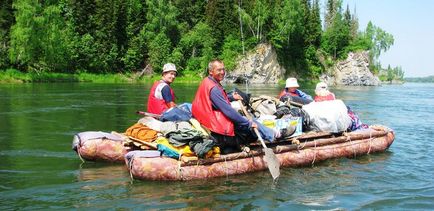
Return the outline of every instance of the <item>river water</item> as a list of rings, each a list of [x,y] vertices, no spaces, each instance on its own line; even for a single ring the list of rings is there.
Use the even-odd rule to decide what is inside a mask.
[[[123,131],[140,118],[134,112],[143,109],[150,85],[126,85],[73,83],[36,84],[0,84],[0,210],[33,209],[138,209],[222,209],[245,210],[257,209],[294,210],[308,210],[341,209],[346,210],[413,209],[434,210],[434,148],[432,142],[434,135],[434,84],[417,84],[389,85],[378,87],[336,87],[331,90],[358,114],[364,123],[387,125],[396,132],[396,140],[386,152],[349,159],[345,158],[331,160],[300,168],[281,168],[281,178],[273,185],[268,171],[244,175],[184,182],[132,181],[123,165],[87,162],[83,164],[70,147],[74,133],[86,131]],[[174,89],[180,102],[191,102],[197,85],[175,84]],[[253,95],[265,94],[278,95],[278,86],[256,86],[249,89]],[[312,86],[303,90],[313,90]]]

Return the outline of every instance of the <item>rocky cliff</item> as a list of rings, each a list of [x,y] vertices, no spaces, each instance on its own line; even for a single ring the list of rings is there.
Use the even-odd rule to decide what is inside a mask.
[[[369,56],[367,51],[354,53],[350,52],[346,60],[338,62],[334,67],[332,72],[330,76],[322,75],[321,79],[325,81],[329,84],[339,85],[356,86],[376,86],[381,85],[379,78],[371,73],[369,69]]]
[[[225,80],[228,83],[244,83],[247,79],[250,83],[259,84],[259,83],[266,84],[274,84],[278,82],[278,80],[283,78],[285,73],[285,68],[281,67],[277,60],[277,54],[270,44],[259,44],[253,52],[249,52],[245,57],[238,61],[235,69],[227,74]]]
[[[227,73],[225,83],[244,83],[247,81],[254,84],[276,84],[281,79],[285,80],[285,74],[286,70],[280,65],[277,59],[277,54],[270,44],[260,44],[256,47],[255,51],[247,53],[247,55],[237,62],[236,68],[232,71]],[[364,86],[377,86],[381,84],[379,78],[371,73],[369,69],[369,64],[370,62],[368,52],[364,51],[365,52],[349,53],[347,58],[343,61],[338,62],[332,69],[329,74],[325,74],[320,77],[320,79],[330,85]]]

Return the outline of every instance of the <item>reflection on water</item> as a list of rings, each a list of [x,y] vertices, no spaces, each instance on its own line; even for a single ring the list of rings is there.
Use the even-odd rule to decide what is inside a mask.
[[[112,180],[125,177],[125,176],[129,176],[128,172],[127,167],[123,165],[113,164],[106,164],[103,166],[98,166],[98,164],[92,165],[93,163],[90,164],[84,163],[79,170],[78,179],[78,181],[84,181],[101,180],[99,179],[106,180]]]
[[[134,112],[138,110],[146,110],[144,103],[151,85],[64,84],[42,84],[0,85],[0,210],[21,209],[173,209],[258,209],[262,210],[277,209],[309,210],[338,209],[415,209],[429,210],[434,209],[433,148],[431,139],[434,135],[434,115],[432,111],[434,104],[434,84],[410,84],[375,87],[331,87],[337,97],[343,99],[367,124],[382,124],[391,127],[396,133],[396,141],[387,152],[349,159],[345,158],[329,160],[306,167],[281,169],[281,178],[274,185],[268,171],[258,172],[252,174],[183,182],[151,181],[133,181],[123,165],[104,164],[88,162],[83,164],[71,148],[72,137],[75,133],[83,131],[123,131],[139,118]],[[179,102],[190,102],[198,85],[175,84],[174,88]],[[249,91],[256,96],[262,94],[277,95],[282,87],[276,86],[249,86]],[[313,87],[303,86],[304,90],[313,95]],[[245,89],[243,84],[240,89]]]

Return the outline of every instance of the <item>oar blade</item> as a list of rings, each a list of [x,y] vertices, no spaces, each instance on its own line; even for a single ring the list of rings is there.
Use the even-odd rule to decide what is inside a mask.
[[[267,164],[269,170],[273,178],[273,180],[276,180],[280,175],[280,163],[277,157],[274,153],[272,149],[268,148],[264,148],[265,156],[265,160]]]

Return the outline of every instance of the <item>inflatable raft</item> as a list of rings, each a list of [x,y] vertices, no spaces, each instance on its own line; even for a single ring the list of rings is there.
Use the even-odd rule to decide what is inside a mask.
[[[124,162],[124,157],[127,152],[132,150],[131,148],[125,145],[125,137],[119,134],[113,134],[104,132],[96,131],[90,131],[86,132],[82,132],[75,135],[74,136],[72,145],[72,149],[77,152],[78,155],[82,161],[100,161],[120,163]]]
[[[202,179],[241,174],[257,171],[266,170],[267,166],[261,146],[252,146],[250,151],[223,155],[217,158],[202,159],[190,161],[183,161],[161,156],[157,151],[151,151],[142,153],[147,151],[133,151],[128,153],[125,157],[125,161],[132,177],[137,179],[146,180],[185,180]],[[328,159],[344,157],[355,157],[372,153],[385,151],[394,142],[394,132],[390,129],[384,126],[372,126],[368,129],[348,133],[344,133],[338,136],[328,133],[321,133],[305,134],[287,141],[269,144],[268,147],[272,148],[280,163],[281,167],[291,167],[309,165]],[[93,143],[83,143],[80,151],[89,153],[87,145],[96,145]],[[96,151],[93,150],[94,155],[80,156],[88,158],[96,158]],[[125,151],[118,150],[119,155]]]

